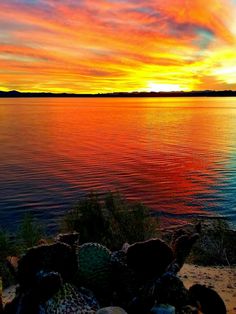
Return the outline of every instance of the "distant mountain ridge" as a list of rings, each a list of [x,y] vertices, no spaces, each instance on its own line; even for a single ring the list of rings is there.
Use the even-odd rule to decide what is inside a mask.
[[[230,90],[217,91],[211,90],[197,91],[183,92],[185,91],[162,92],[153,92],[155,91],[148,92],[125,92],[103,93],[93,94],[85,93],[87,94],[64,93],[38,92],[20,92],[14,90],[10,91],[0,91],[0,98],[12,98],[35,97],[204,97],[202,96],[209,97],[231,97],[236,96],[236,91]]]

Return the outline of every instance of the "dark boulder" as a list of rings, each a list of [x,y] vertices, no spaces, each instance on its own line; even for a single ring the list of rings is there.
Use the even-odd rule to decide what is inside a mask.
[[[113,306],[109,306],[111,307],[105,307],[100,309],[95,313],[98,314],[127,314],[127,312],[121,308],[119,307]]]
[[[128,314],[141,314],[150,313],[150,310],[156,305],[164,304],[168,304],[175,307],[178,314],[182,307],[188,304],[190,300],[189,296],[189,292],[184,286],[182,282],[176,275],[171,273],[169,271],[165,273],[159,278],[149,281],[140,288],[137,295],[132,300],[128,305]]]
[[[189,296],[189,292],[185,287],[182,281],[175,275],[167,272],[157,281],[155,289],[155,297],[158,304],[169,304],[173,306],[177,309],[181,309],[184,306],[188,304],[190,299]]]
[[[190,295],[193,301],[198,302],[200,303],[202,312],[205,314],[226,314],[226,307],[223,300],[222,299],[217,292],[212,289],[200,284],[196,284],[192,286],[191,286],[189,290]]]
[[[180,268],[182,267],[192,248],[192,247],[199,237],[199,235],[200,234],[196,233],[191,235],[185,234],[184,234],[178,237],[173,244],[173,250],[175,258],[176,263],[178,264]]]

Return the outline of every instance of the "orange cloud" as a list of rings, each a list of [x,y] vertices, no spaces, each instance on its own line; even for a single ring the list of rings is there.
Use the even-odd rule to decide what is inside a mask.
[[[202,0],[190,1],[158,0],[142,1],[122,0],[85,0],[77,2],[71,0],[61,1],[40,0],[36,2],[28,0],[12,1],[3,0],[0,4],[0,26],[2,31],[0,35],[0,61],[1,71],[0,89],[12,89],[38,91],[102,92],[113,91],[149,90],[151,86],[167,86],[184,90],[220,88],[226,89],[236,83],[236,78],[229,67],[236,62],[236,57],[234,53],[236,46],[236,25],[234,19],[236,11],[236,4],[231,0],[213,0],[208,3]]]

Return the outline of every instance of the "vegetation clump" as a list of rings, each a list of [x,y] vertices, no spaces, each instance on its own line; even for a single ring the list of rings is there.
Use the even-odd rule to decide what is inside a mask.
[[[90,193],[86,198],[82,199],[69,211],[64,215],[62,226],[63,232],[71,232],[75,231],[79,233],[79,243],[95,242],[104,245],[112,251],[120,250],[124,243],[128,242],[130,244],[143,241],[160,236],[159,219],[151,214],[149,209],[141,203],[128,202],[125,198],[118,193],[110,192],[102,196],[95,193]],[[220,219],[212,219],[210,220],[201,220],[201,230],[199,233],[199,238],[194,245],[187,262],[200,265],[236,265],[236,232],[232,230],[226,220]],[[4,288],[12,283],[14,278],[11,274],[7,265],[7,256],[19,256],[29,248],[37,245],[44,236],[43,230],[31,214],[26,214],[18,230],[15,235],[11,236],[2,230],[0,230],[0,275],[3,280]],[[160,237],[172,246],[173,238],[170,234],[170,230],[165,230]],[[185,226],[181,226],[181,230],[188,228],[191,224]]]
[[[33,218],[32,214],[28,213],[24,216],[24,218],[22,223],[20,226],[18,234],[18,245],[20,245],[20,249],[23,250],[34,246],[34,245],[38,244],[39,240],[42,239],[44,233],[41,227],[37,221]]]
[[[43,234],[42,230],[37,221],[34,220],[32,214],[26,214],[21,225],[20,226],[18,231],[15,235],[11,236],[5,231],[0,229],[0,275],[2,279],[4,287],[6,287],[14,282],[14,277],[11,273],[8,264],[7,257],[12,256],[18,256],[26,251],[26,249],[33,246],[37,244],[40,239],[42,238]]]
[[[87,198],[80,200],[76,206],[65,215],[64,222],[64,231],[77,231],[80,235],[80,243],[91,242],[98,242],[108,247],[112,250],[120,249],[125,242],[133,243],[139,241],[143,241],[157,235],[158,220],[157,217],[151,217],[150,213],[147,207],[140,203],[133,203],[128,201],[118,193],[112,193],[110,192],[100,199],[97,194],[91,193]]]

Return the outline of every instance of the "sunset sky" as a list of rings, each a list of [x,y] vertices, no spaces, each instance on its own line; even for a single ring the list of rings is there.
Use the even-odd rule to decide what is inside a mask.
[[[154,91],[222,89],[236,89],[236,0],[90,0],[0,0],[0,90],[39,91],[88,93],[123,91]]]

